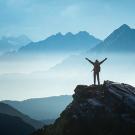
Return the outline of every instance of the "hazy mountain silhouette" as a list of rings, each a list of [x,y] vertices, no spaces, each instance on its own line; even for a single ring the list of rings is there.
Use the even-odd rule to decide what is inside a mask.
[[[28,36],[22,35],[18,37],[9,37],[3,36],[0,40],[0,54],[4,54],[3,53],[12,51],[16,50],[25,45],[26,45],[32,41],[27,37]]]
[[[72,101],[72,97],[70,96],[66,96],[66,95],[64,96],[57,96],[44,98],[40,98],[30,99],[22,101],[3,101],[3,102],[8,104],[12,106],[22,112],[26,114],[35,119],[47,121],[48,124],[48,121],[52,121],[52,120],[57,118],[61,112],[63,110],[64,110],[67,105]]]
[[[98,52],[96,53],[101,52],[99,53],[103,52],[102,53],[106,52],[104,53],[117,52],[121,52],[119,53],[124,52],[122,53],[127,52],[135,52],[135,29],[130,28],[128,25],[124,24],[110,34],[105,40],[92,49],[91,50],[90,52]]]
[[[76,34],[73,34],[70,32],[64,35],[60,33],[58,33],[55,35],[53,35],[42,41],[37,42],[33,42],[29,44],[26,46],[22,47],[19,51],[19,53],[27,53],[48,52],[58,52],[58,53],[62,51],[68,52],[80,52],[85,51],[93,47],[100,42],[102,41],[98,39],[91,35],[87,32],[83,31],[80,32]]]
[[[8,37],[4,36],[3,38],[9,42],[11,44],[17,47],[25,46],[26,45],[30,43],[31,42],[33,41],[25,35],[21,35],[17,37],[8,36],[10,37]]]
[[[0,113],[3,114],[7,114],[7,115],[19,117],[21,120],[22,118],[22,122],[23,120],[26,124],[27,123],[37,129],[42,127],[44,124],[42,122],[32,119],[28,116],[20,112],[7,104],[3,103],[0,103]]]
[[[12,44],[8,42],[9,41],[4,38],[3,38],[1,39],[0,40],[0,54],[2,54],[8,51],[11,51],[15,49],[14,45],[12,45]]]
[[[35,131],[35,129],[30,125],[21,120],[19,117],[11,116],[12,115],[1,114],[0,112],[0,135],[28,135]]]

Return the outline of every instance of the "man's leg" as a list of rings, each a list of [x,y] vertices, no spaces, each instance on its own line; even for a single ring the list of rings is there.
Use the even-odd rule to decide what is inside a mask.
[[[96,74],[97,73],[93,72],[94,81],[94,85],[96,85]]]
[[[100,85],[100,83],[99,72],[97,74],[98,85]]]

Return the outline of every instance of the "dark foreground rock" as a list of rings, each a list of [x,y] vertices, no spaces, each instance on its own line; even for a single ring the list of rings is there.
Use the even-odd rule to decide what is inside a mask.
[[[32,134],[35,135],[134,135],[135,133],[135,88],[129,85],[116,83],[109,81],[105,81],[103,85],[97,86],[90,85],[92,86],[90,86],[78,85],[75,90],[75,94],[73,96],[73,102],[69,105],[67,107],[61,114],[59,118],[56,120],[54,124],[43,128]]]

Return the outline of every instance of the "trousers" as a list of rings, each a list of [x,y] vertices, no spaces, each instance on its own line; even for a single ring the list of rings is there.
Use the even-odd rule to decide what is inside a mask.
[[[99,72],[95,72],[93,73],[94,79],[94,85],[96,85],[96,78],[99,86],[100,84]]]

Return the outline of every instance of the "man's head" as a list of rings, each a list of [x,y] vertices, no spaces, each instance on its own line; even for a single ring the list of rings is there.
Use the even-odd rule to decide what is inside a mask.
[[[99,63],[99,62],[96,58],[95,63]]]

